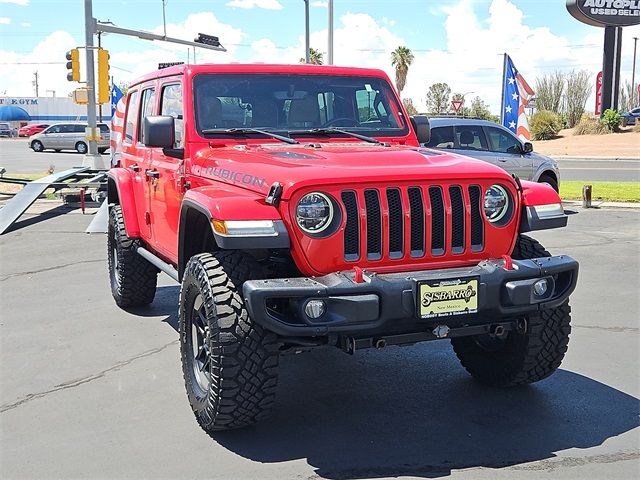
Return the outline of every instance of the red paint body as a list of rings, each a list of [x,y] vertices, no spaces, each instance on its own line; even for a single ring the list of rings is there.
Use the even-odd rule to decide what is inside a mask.
[[[265,74],[273,73],[372,76],[390,83],[383,71],[327,66],[293,65],[182,65],[161,70],[145,76],[130,87],[128,97],[151,86],[159,93],[168,85],[179,83],[182,87],[184,130],[183,136],[184,160],[165,156],[160,148],[147,148],[139,140],[139,123],[124,135],[120,145],[120,165],[109,172],[117,187],[128,236],[141,238],[150,250],[174,265],[178,264],[178,232],[181,208],[185,200],[199,205],[215,220],[284,220],[291,242],[291,254],[299,270],[306,275],[320,275],[341,270],[352,270],[355,266],[376,272],[394,272],[470,265],[489,258],[499,258],[512,251],[518,233],[521,205],[533,206],[560,202],[557,194],[549,186],[522,181],[523,193],[519,192],[516,182],[503,170],[484,162],[457,155],[440,153],[420,148],[412,127],[405,136],[377,137],[390,146],[366,144],[356,138],[296,137],[301,145],[289,145],[270,138],[204,138],[196,131],[191,87],[194,76],[203,73]],[[481,252],[446,253],[440,257],[411,258],[405,254],[403,258],[391,260],[384,253],[381,260],[348,262],[343,259],[343,236],[346,214],[338,231],[327,238],[319,239],[307,236],[297,226],[294,218],[297,201],[306,193],[317,191],[325,192],[338,199],[343,190],[355,191],[360,199],[365,188],[399,187],[402,192],[403,211],[408,212],[410,206],[405,189],[418,186],[478,185],[484,190],[495,182],[504,185],[516,203],[516,210],[508,225],[497,227],[485,221],[485,245]],[[265,203],[265,197],[274,181],[283,185],[282,201],[277,208]],[[380,195],[383,221],[388,221],[386,200]],[[156,95],[153,113],[160,114],[160,95]],[[405,110],[390,113],[408,120]],[[451,228],[446,228],[446,246],[450,244]],[[410,251],[409,239],[406,235],[404,252]],[[157,172],[158,179],[149,178],[147,171]],[[469,244],[470,233],[467,228],[465,244]],[[138,106],[131,102],[126,110]],[[445,209],[452,209],[445,199]],[[465,211],[468,221],[472,212]],[[383,250],[389,247],[383,239]],[[463,188],[466,201],[469,193]]]

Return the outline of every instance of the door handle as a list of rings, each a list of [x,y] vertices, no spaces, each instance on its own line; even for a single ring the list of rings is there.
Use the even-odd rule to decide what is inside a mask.
[[[137,164],[133,164],[128,167],[128,168],[134,172],[138,172],[140,169],[140,168]]]
[[[154,170],[146,170],[145,173],[147,177],[154,179],[158,179],[160,175],[158,171],[153,169]]]

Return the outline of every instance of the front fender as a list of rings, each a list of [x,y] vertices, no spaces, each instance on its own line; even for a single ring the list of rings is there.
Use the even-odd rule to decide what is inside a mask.
[[[520,233],[532,231],[566,227],[568,218],[563,209],[560,197],[556,191],[549,185],[527,181],[521,181],[522,191],[522,203],[520,227]]]
[[[234,187],[230,185],[205,186],[186,191],[183,201],[183,209],[185,203],[198,206],[200,210],[208,215],[210,220],[281,220],[280,215],[276,208],[264,202],[264,197],[253,194],[244,189]]]
[[[140,237],[140,232],[133,188],[133,172],[127,169],[126,168],[112,168],[107,172],[108,182],[108,200],[109,204],[118,203],[122,208],[126,231],[128,236],[132,238]]]

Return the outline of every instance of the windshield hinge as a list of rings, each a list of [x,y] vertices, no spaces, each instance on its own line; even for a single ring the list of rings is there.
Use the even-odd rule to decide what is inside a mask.
[[[265,200],[266,203],[273,206],[277,208],[280,202],[283,190],[282,185],[278,182],[274,182],[271,186]]]

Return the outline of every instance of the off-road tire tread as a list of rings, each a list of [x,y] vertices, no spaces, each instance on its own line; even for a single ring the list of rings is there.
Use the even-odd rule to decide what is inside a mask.
[[[158,269],[137,253],[137,248],[140,244],[140,240],[128,237],[126,232],[121,205],[114,205],[110,207],[109,229],[114,229],[116,246],[118,258],[118,270],[114,272],[113,267],[111,230],[108,234],[108,256],[110,277],[114,275],[119,275],[119,286],[114,286],[113,280],[111,283],[113,296],[118,306],[124,308],[148,305],[153,301],[156,292]]]
[[[241,428],[257,422],[268,416],[275,400],[279,354],[279,345],[277,336],[251,321],[244,304],[241,293],[241,286],[248,279],[260,278],[261,267],[253,258],[236,251],[219,251],[214,254],[204,253],[196,255],[189,260],[185,270],[185,279],[192,278],[197,281],[207,312],[215,312],[216,318],[209,322],[210,328],[214,328],[211,338],[211,365],[212,385],[209,389],[205,405],[193,401],[192,381],[184,355],[193,355],[186,349],[185,302],[185,290],[189,286],[184,280],[181,288],[179,312],[183,374],[191,405],[199,425],[209,434],[215,431]]]
[[[499,352],[488,352],[479,347],[472,337],[452,338],[453,348],[463,367],[476,379],[488,385],[500,387],[512,387],[536,382],[549,376],[558,369],[567,351],[570,333],[571,308],[567,302],[555,308],[543,310],[527,316],[527,330],[525,334],[509,339],[512,347]],[[511,258],[523,259],[551,256],[538,241],[520,234]]]

